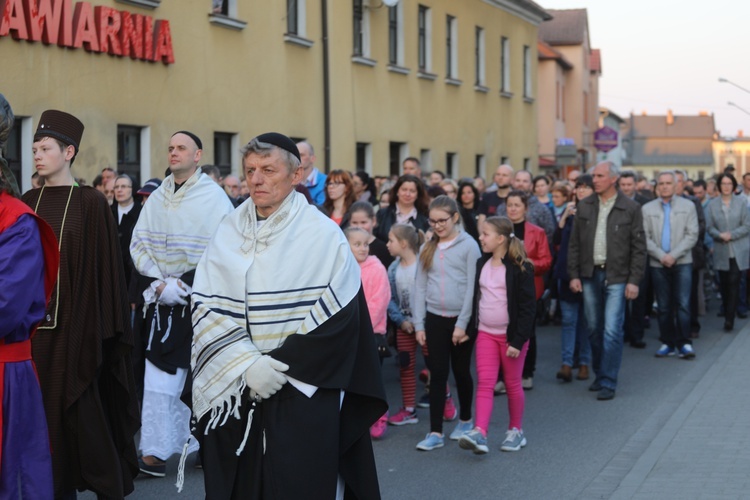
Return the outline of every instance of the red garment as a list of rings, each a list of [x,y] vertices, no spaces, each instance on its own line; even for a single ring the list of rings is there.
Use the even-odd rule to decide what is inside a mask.
[[[543,275],[551,268],[552,262],[552,258],[547,237],[543,229],[526,221],[524,227],[524,246],[528,257],[534,264],[535,281],[536,299],[538,300],[542,295],[544,291],[544,284]]]

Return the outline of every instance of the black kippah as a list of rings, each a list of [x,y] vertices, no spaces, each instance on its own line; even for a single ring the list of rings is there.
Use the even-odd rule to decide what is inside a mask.
[[[274,132],[270,132],[259,135],[255,139],[260,142],[271,144],[287,151],[294,155],[300,162],[301,160],[300,153],[295,143],[288,137],[282,134]]]
[[[202,141],[194,134],[188,131],[186,131],[182,130],[182,131],[175,132],[172,136],[173,137],[178,134],[183,134],[188,136],[192,139],[193,139],[199,149],[203,149],[202,145]]]

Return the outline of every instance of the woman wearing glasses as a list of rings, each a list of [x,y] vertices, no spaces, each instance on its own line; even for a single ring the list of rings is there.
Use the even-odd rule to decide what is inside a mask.
[[[472,302],[477,260],[480,256],[479,248],[475,240],[461,229],[461,222],[457,203],[446,195],[437,197],[429,206],[429,223],[433,230],[433,237],[422,247],[417,268],[416,292],[413,308],[413,321],[417,341],[421,346],[427,345],[430,356],[430,431],[425,438],[417,444],[417,450],[430,451],[444,446],[443,424],[445,396],[444,391],[452,365],[460,407],[459,422],[449,437],[457,441],[464,433],[473,429],[472,415],[473,381],[470,370],[471,356],[476,331],[470,336],[467,331],[472,310]]]
[[[348,225],[348,217],[344,217],[348,214],[349,209],[356,200],[351,174],[343,170],[333,170],[328,175],[325,182],[325,200],[323,204],[323,212],[344,229]]]
[[[729,332],[733,330],[739,295],[739,285],[741,273],[747,271],[750,258],[750,219],[745,196],[734,196],[737,185],[736,179],[730,174],[723,173],[716,178],[720,195],[709,202],[707,209],[707,231],[714,241],[714,265],[719,274],[722,301],[725,314],[724,331]]]

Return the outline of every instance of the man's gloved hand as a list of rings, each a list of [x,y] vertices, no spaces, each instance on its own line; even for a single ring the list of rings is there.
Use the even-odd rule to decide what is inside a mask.
[[[261,398],[266,399],[270,397],[282,388],[283,384],[287,383],[287,378],[281,373],[288,370],[289,366],[267,355],[263,355],[247,369],[244,376],[246,384],[251,390],[256,392]]]
[[[189,296],[189,291],[182,287],[178,278],[170,277],[165,279],[165,286],[158,298],[158,302],[161,304],[172,307],[178,305],[187,305],[185,298]]]

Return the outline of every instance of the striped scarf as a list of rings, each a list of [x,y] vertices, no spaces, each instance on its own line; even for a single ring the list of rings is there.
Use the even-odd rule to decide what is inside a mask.
[[[282,345],[290,335],[310,333],[356,298],[361,282],[360,271],[343,234],[336,224],[306,202],[304,196],[293,191],[263,224],[257,224],[255,205],[249,200],[222,221],[197,267],[192,295],[194,332],[191,363],[193,370],[193,411],[198,421],[210,411],[212,416],[207,430],[225,422],[230,414],[239,419],[240,395],[244,388],[244,372],[259,357]]]
[[[210,178],[197,170],[176,193],[173,175],[168,176],[156,191],[152,194],[144,205],[133,233],[130,248],[131,255],[137,271],[142,275],[161,280],[171,276],[179,278],[183,274],[196,268],[202,254],[222,218],[234,208],[224,191]]]

